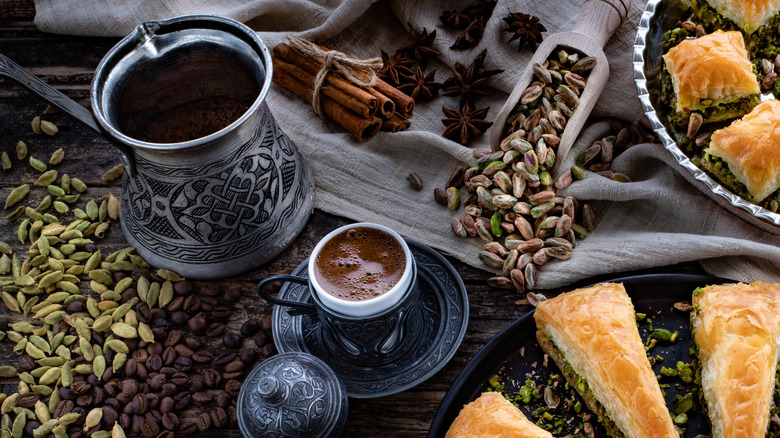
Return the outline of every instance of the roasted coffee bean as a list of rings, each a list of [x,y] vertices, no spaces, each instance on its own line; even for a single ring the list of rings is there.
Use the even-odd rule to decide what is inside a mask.
[[[75,398],[75,395],[72,389],[64,387],[62,387],[58,390],[60,391],[60,395],[63,400],[71,400]]]
[[[115,410],[115,411],[119,411],[120,407],[120,405],[119,401],[115,398],[107,398],[104,402],[104,407],[109,407]]]
[[[146,418],[141,426],[141,431],[142,435],[146,438],[154,438],[160,433],[159,426],[155,421],[150,418]]]
[[[179,344],[174,347],[174,349],[178,356],[182,357],[191,358],[193,354],[193,350],[184,344]]]
[[[54,413],[54,417],[57,418],[69,413],[72,412],[76,405],[70,400],[62,400],[58,405]]]
[[[197,404],[204,405],[209,404],[213,402],[213,396],[206,392],[196,392],[192,394],[192,401]]]
[[[159,409],[161,413],[165,414],[173,411],[174,407],[174,401],[172,397],[168,396],[161,398]]]
[[[192,355],[191,358],[194,362],[203,364],[207,364],[212,362],[213,358],[213,354],[206,350],[199,350]]]
[[[192,360],[186,357],[178,357],[175,362],[174,364],[175,368],[184,373],[189,372],[192,368],[193,364]]]
[[[92,394],[86,394],[79,396],[76,400],[76,405],[82,407],[88,407],[92,405],[94,401],[94,398]]]
[[[201,300],[198,296],[192,295],[185,298],[183,305],[182,310],[188,314],[193,315],[198,312],[201,308]]]
[[[188,347],[194,351],[202,348],[202,343],[198,340],[195,338],[186,338],[185,343]]]
[[[97,387],[93,389],[94,403],[97,406],[103,406],[105,402],[106,397],[104,389],[100,387]]]
[[[124,371],[126,376],[129,377],[135,376],[137,371],[137,365],[138,365],[136,360],[132,358],[126,360],[126,362],[124,367]]]
[[[82,380],[74,380],[70,387],[74,394],[79,395],[83,394],[87,392],[92,389],[92,385]]]
[[[178,391],[178,386],[173,383],[167,383],[162,386],[160,393],[161,398],[162,397],[171,396],[175,395]]]
[[[102,406],[102,417],[101,421],[104,426],[108,428],[113,427],[113,425],[118,419],[118,414],[115,409],[107,406]]]
[[[173,364],[176,360],[178,356],[178,355],[175,350],[171,347],[167,347],[163,352],[161,356],[164,365],[169,366]]]
[[[147,368],[151,371],[158,371],[162,368],[163,364],[162,358],[158,355],[156,354],[149,356],[146,362],[146,364]]]
[[[145,419],[144,417],[140,415],[134,414],[133,416],[132,414],[131,426],[131,430],[135,435],[141,434],[141,427]]]
[[[148,383],[144,382],[140,383],[139,384],[139,394],[147,394],[151,391],[150,390]]]
[[[29,420],[25,425],[24,430],[24,435],[28,436],[32,436],[34,435],[33,431],[39,427],[40,427],[41,423],[35,420]]]
[[[170,379],[171,383],[175,384],[175,385],[180,387],[187,384],[189,380],[186,374],[181,372],[176,372],[178,373],[173,374]]]
[[[186,296],[191,294],[193,289],[192,283],[186,280],[179,281],[174,284],[174,291],[177,295],[182,296]]]
[[[264,317],[262,321],[261,326],[263,330],[268,332],[271,331],[272,327],[272,317],[273,316],[269,315],[265,317]]]
[[[29,393],[23,394],[19,397],[17,404],[22,407],[29,409],[33,408],[38,400],[39,400],[39,396],[36,394],[31,392],[27,392]]]
[[[175,312],[171,315],[170,319],[174,324],[181,325],[187,324],[190,318],[189,314],[185,311],[177,311],[179,312]]]
[[[244,369],[244,363],[239,360],[237,360],[227,364],[225,367],[225,371],[228,373],[232,373],[236,372],[241,371]]]
[[[227,424],[228,420],[228,416],[226,411],[223,407],[218,407],[213,410],[209,412],[212,421],[212,425],[217,428],[223,427]]]
[[[93,387],[100,385],[101,383],[100,379],[95,375],[91,374],[87,376],[87,382]]]
[[[195,335],[205,335],[208,328],[208,324],[204,316],[199,314],[189,319],[188,324],[191,333]]]
[[[260,323],[255,319],[252,318],[245,321],[240,330],[241,334],[246,337],[251,337],[258,333],[261,327]]]
[[[203,377],[199,375],[195,375],[190,378],[189,386],[188,389],[192,392],[202,391],[205,387],[204,379]]]
[[[183,435],[191,435],[197,433],[199,429],[195,422],[186,422],[181,424],[179,431]]]
[[[232,401],[232,396],[225,391],[221,391],[217,396],[216,399],[216,404],[220,407],[227,409],[226,408],[231,405]]]
[[[149,409],[152,415],[156,414],[155,420],[159,422],[159,414],[156,410],[159,406],[160,400],[160,396],[155,393],[146,394],[147,401],[149,405]]]
[[[216,298],[208,296],[207,296],[200,298],[201,304],[201,309],[207,312],[209,312],[213,310],[216,305],[217,307],[217,302]]]
[[[175,430],[179,425],[179,419],[177,415],[171,412],[168,412],[162,416],[161,422],[164,428],[168,430]]]
[[[150,356],[151,355],[161,355],[165,348],[162,344],[163,343],[156,342],[146,346],[146,349]]]
[[[261,351],[261,355],[265,357],[269,357],[275,354],[276,352],[276,348],[274,343],[268,343],[263,347]]]
[[[226,333],[223,337],[222,341],[225,347],[234,349],[240,347],[242,343],[240,336],[234,333]]]
[[[210,416],[207,412],[202,412],[197,416],[196,421],[197,426],[199,430],[204,431],[208,430],[211,426],[211,421]]]
[[[125,303],[133,298],[137,296],[137,291],[134,287],[129,287],[122,292],[121,297],[121,303]]]
[[[150,270],[147,268],[137,268],[132,272],[131,276],[136,283],[141,277],[144,277],[149,278],[151,274]]]
[[[149,355],[146,349],[139,349],[134,351],[131,355],[132,359],[136,360],[139,364],[141,363],[145,363]]]
[[[66,310],[69,314],[84,312],[86,308],[85,302],[79,301],[72,301],[71,303],[67,305]]]
[[[7,331],[9,328],[10,324],[10,320],[6,317],[0,317],[0,331]]]
[[[147,379],[147,383],[149,384],[150,389],[156,391],[160,390],[165,383],[167,383],[167,379],[166,375],[162,374],[154,374]]]
[[[37,365],[34,359],[28,355],[25,354],[19,358],[18,364],[20,369],[24,371],[30,371],[34,369]]]
[[[118,422],[123,429],[127,430],[131,430],[131,416],[125,413],[123,413],[119,415],[119,417]]]
[[[257,360],[258,354],[256,350],[252,348],[248,348],[241,351],[240,357],[242,362],[246,365],[250,365],[254,364]]]
[[[225,387],[225,391],[233,397],[235,398],[238,397],[240,390],[241,386],[241,382],[237,380],[230,380],[226,382]]]
[[[215,322],[210,324],[205,334],[209,337],[213,338],[218,337],[223,335],[225,330],[225,325],[221,323]]]
[[[191,392],[185,391],[177,394],[173,397],[175,403],[173,408],[176,410],[181,410],[186,408],[189,404],[191,400]]]
[[[182,310],[185,298],[181,296],[177,296],[168,304],[167,309],[167,310],[171,312],[176,312]]]
[[[231,304],[237,303],[241,297],[241,290],[237,288],[231,288],[223,292],[223,300],[228,303]]]
[[[203,377],[203,381],[207,387],[211,388],[215,388],[221,383],[222,379],[220,374],[217,370],[209,368],[204,371]]]
[[[140,415],[144,414],[149,408],[147,398],[141,394],[137,394],[133,399],[132,403],[134,412]]]
[[[141,322],[147,323],[153,319],[151,313],[151,311],[145,303],[141,303],[135,307],[136,314],[137,320]]]
[[[268,293],[273,295],[278,294],[278,293],[283,285],[284,284],[280,281],[276,281],[269,283],[266,289]]]
[[[216,306],[210,313],[211,320],[212,319],[225,321],[232,315],[233,311],[230,307],[222,306]]]
[[[222,294],[222,289],[219,287],[213,284],[204,284],[199,287],[200,292],[205,295],[208,296],[218,296]]]
[[[231,426],[235,426],[237,423],[237,414],[236,407],[232,405],[227,409],[228,416],[228,420]]]
[[[118,392],[117,382],[110,382],[105,384],[103,388],[105,392],[107,397],[114,397]]]
[[[175,438],[175,435],[173,431],[164,430],[159,433],[156,438]]]
[[[148,375],[148,371],[145,365],[140,363],[139,363],[137,367],[136,375],[138,379],[146,380],[144,379],[146,379]]]
[[[165,366],[161,368],[159,372],[166,375],[166,376],[170,377],[179,372],[178,370],[172,367]]]
[[[216,357],[214,361],[216,365],[226,365],[226,364],[231,362],[237,357],[235,352],[225,352]]]
[[[170,325],[169,321],[165,319],[154,319],[152,323],[152,329],[155,335],[155,339],[165,337],[165,336],[169,329]]]
[[[165,347],[173,347],[181,342],[182,338],[182,330],[171,330],[166,337],[164,344]]]

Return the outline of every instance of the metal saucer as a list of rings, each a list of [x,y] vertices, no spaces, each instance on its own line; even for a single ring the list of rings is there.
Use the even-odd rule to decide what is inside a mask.
[[[375,398],[395,394],[416,386],[431,377],[447,364],[458,348],[466,332],[469,312],[467,293],[464,284],[452,265],[434,250],[422,244],[406,239],[417,264],[422,307],[422,317],[420,321],[423,333],[415,348],[397,362],[377,367],[363,367],[349,363],[338,357],[325,347],[320,334],[319,325],[306,315],[290,316],[284,308],[275,305],[272,315],[272,327],[275,344],[279,352],[301,351],[315,355],[329,365],[346,388],[348,396],[354,398]],[[309,287],[293,283],[286,283],[280,291],[278,298],[302,302],[311,302]],[[307,259],[293,271],[292,275],[308,277]]]

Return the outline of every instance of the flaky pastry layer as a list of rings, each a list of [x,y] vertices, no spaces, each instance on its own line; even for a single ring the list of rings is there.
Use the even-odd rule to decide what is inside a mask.
[[[710,5],[724,17],[734,22],[748,34],[752,33],[765,24],[771,18],[780,12],[780,0],[707,0]]]
[[[625,435],[635,438],[656,438],[679,437],[673,424],[655,375],[652,370],[636,325],[634,307],[622,284],[605,283],[589,288],[576,290],[539,303],[534,314],[538,329],[552,336],[553,341],[577,374],[584,379],[611,419]]]
[[[769,284],[758,282],[748,285],[744,284],[714,285],[699,290],[693,296],[694,312],[692,322],[702,370],[701,374],[702,386],[713,428],[713,438],[762,438],[766,435],[772,401],[780,338],[780,284]]]
[[[760,104],[740,120],[735,121],[728,127],[715,131],[712,136],[710,145],[706,152],[723,159],[738,181],[745,185],[749,193],[754,197],[756,202],[760,202],[780,187],[780,101],[770,100]]]
[[[732,102],[760,93],[760,88],[746,49],[742,33],[737,31],[726,32],[718,31],[693,40],[685,40],[668,51],[664,58],[665,64],[671,78],[677,102],[675,110],[682,113],[685,109],[698,110],[719,104]]]
[[[500,394],[496,392],[486,392],[474,401],[468,404],[462,409],[446,434],[445,438],[494,438],[498,437],[517,438],[553,438],[550,433],[540,428],[528,420],[519,409],[514,406]]]

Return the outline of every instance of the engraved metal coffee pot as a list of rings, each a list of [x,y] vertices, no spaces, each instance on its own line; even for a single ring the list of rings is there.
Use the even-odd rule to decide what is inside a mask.
[[[262,265],[286,248],[302,230],[313,208],[314,188],[313,174],[294,145],[278,127],[265,101],[271,83],[272,63],[269,50],[251,29],[234,20],[215,16],[194,15],[143,23],[111,49],[98,66],[91,87],[91,104],[95,115],[0,54],[0,75],[13,79],[56,107],[69,114],[108,140],[120,150],[125,168],[121,201],[121,223],[126,238],[152,266],[174,270],[187,277],[200,279],[230,276]],[[226,127],[202,137],[171,143],[156,143],[128,137],[126,127],[132,124],[154,123],[161,113],[174,115],[177,121],[168,128],[185,130],[202,121],[188,119],[188,109],[212,99],[247,102],[247,110]]]

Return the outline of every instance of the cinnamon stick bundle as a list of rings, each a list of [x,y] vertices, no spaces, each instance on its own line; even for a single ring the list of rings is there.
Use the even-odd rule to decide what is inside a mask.
[[[362,143],[370,139],[378,133],[382,125],[382,120],[375,116],[363,117],[351,111],[325,94],[320,100],[322,107],[323,114],[341,126],[356,139]],[[312,103],[313,87],[297,79],[282,69],[274,69],[272,82],[290,91],[307,102]]]
[[[371,138],[380,130],[395,132],[407,130],[411,123],[404,119],[412,116],[414,107],[414,99],[378,78],[375,86],[362,88],[344,79],[339,73],[331,72],[325,77],[319,90],[322,113],[343,127],[359,141],[363,142]],[[278,85],[289,90],[306,101],[312,103],[316,79],[324,62],[321,57],[304,53],[295,47],[282,43],[273,48],[274,70],[273,81]]]

